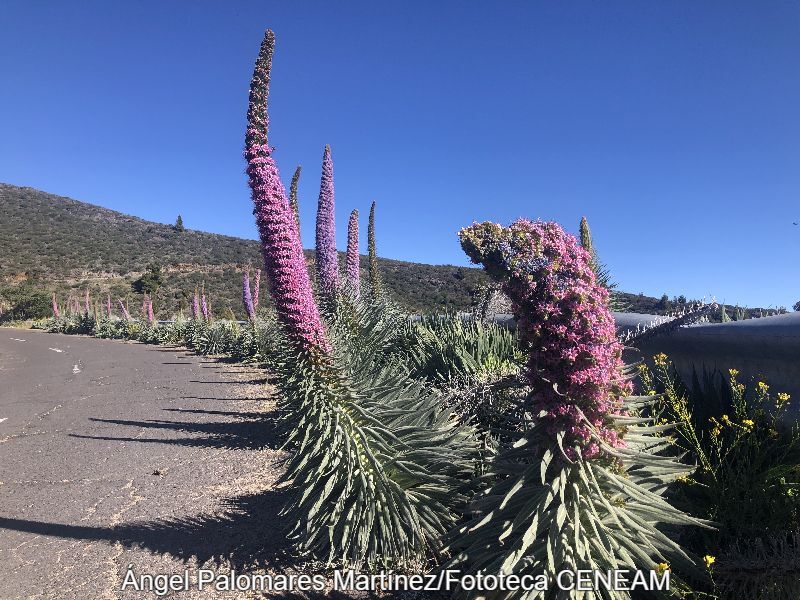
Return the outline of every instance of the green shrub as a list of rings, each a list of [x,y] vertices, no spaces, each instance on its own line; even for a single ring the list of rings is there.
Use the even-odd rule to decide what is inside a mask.
[[[10,308],[3,313],[0,317],[0,321],[38,319],[42,319],[52,315],[52,302],[51,295],[44,291],[26,286],[18,286],[20,287],[7,289],[3,294]]]

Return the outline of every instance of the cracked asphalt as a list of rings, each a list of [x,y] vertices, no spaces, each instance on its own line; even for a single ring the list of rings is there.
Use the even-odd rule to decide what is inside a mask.
[[[286,557],[285,525],[278,515],[283,499],[275,483],[281,471],[275,410],[262,370],[201,358],[182,350],[26,330],[0,328],[0,598],[150,598],[156,595],[121,588],[129,564],[137,574],[181,573],[188,568],[193,579],[199,566],[223,571],[277,572],[284,568]],[[171,593],[170,598],[228,597],[225,593],[192,591]]]

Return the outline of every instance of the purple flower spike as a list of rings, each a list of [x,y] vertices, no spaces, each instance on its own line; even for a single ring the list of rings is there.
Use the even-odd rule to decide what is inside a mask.
[[[192,309],[192,315],[194,320],[200,320],[200,302],[197,289],[195,289],[193,300]]]
[[[91,302],[89,289],[88,288],[85,290],[84,301],[84,312],[87,317],[88,317],[91,311]]]
[[[55,292],[54,292],[52,296],[52,306],[53,316],[57,318],[60,316],[60,311],[57,302],[57,300]]]
[[[206,299],[206,295],[202,292],[201,299],[201,310],[203,318],[207,321],[210,319],[210,313],[208,304]]]
[[[354,209],[351,213],[348,225],[348,240],[346,256],[346,267],[347,281],[355,296],[360,298],[360,258],[359,251],[358,210]]]
[[[148,299],[147,306],[147,316],[148,322],[152,325],[154,324],[155,320],[153,305],[152,299]]]
[[[313,294],[294,214],[288,203],[282,181],[267,141],[267,105],[269,74],[274,46],[274,34],[267,30],[255,67],[251,84],[245,154],[248,163],[247,170],[254,206],[254,212],[262,246],[265,270],[277,315],[291,341],[300,349],[331,351]]]
[[[131,316],[125,303],[123,303],[122,299],[119,299],[118,301],[124,318],[127,322],[131,320]]]
[[[316,225],[316,270],[320,287],[324,294],[330,295],[336,291],[339,281],[339,272],[335,233],[335,216],[333,167],[330,150],[330,146],[326,145],[324,150],[321,182]]]
[[[616,337],[614,319],[607,306],[608,291],[597,283],[588,252],[556,223],[534,222],[520,219],[507,228],[490,222],[473,224],[459,233],[462,247],[473,262],[482,264],[488,273],[501,281],[505,292],[511,299],[521,340],[529,350],[527,377],[537,392],[531,406],[533,414],[543,413],[553,435],[563,431],[569,448],[579,445],[585,458],[597,456],[600,451],[580,413],[594,426],[611,446],[625,446],[610,417],[622,411],[622,397],[631,391],[630,383],[622,376],[622,346]]]
[[[112,305],[111,295],[109,293],[107,296],[106,308],[107,310],[107,315],[110,319],[113,316]]]
[[[243,303],[249,319],[254,322],[255,318],[255,309],[250,286],[249,272],[246,269],[243,273],[243,283],[242,287],[243,297]]]
[[[255,278],[253,294],[253,302],[254,312],[258,309],[260,293],[261,269],[257,269],[255,274]]]

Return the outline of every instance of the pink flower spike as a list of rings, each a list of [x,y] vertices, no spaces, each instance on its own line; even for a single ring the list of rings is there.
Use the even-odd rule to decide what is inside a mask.
[[[289,338],[299,349],[329,352],[330,348],[312,291],[310,280],[294,214],[288,202],[278,169],[271,155],[272,150],[267,143],[267,102],[269,87],[270,69],[274,46],[274,34],[267,30],[255,66],[251,85],[245,151],[247,171],[261,243],[265,272],[274,301],[276,313]]]

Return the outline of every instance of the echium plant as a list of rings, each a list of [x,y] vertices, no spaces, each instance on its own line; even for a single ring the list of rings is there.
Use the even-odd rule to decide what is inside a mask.
[[[243,304],[248,317],[251,322],[255,320],[255,309],[250,284],[249,270],[244,270],[243,273],[242,294]]]
[[[302,167],[299,164],[292,177],[290,187],[290,207],[291,207],[296,219],[298,231],[300,227],[299,208],[298,189],[298,185]]]
[[[316,271],[320,288],[325,295],[330,296],[336,292],[339,282],[339,271],[335,232],[335,216],[333,166],[331,155],[330,146],[326,145],[324,150],[321,180],[316,223]]]
[[[192,305],[192,316],[194,320],[199,320],[201,316],[200,302],[199,295],[197,288],[195,288]]]
[[[129,312],[128,308],[122,299],[118,299],[119,304],[125,321],[129,321],[133,319],[132,318]]]
[[[254,314],[257,310],[259,305],[260,291],[261,269],[257,269],[255,273],[255,277],[254,286],[252,297],[253,300]]]
[[[692,558],[663,531],[661,525],[707,525],[676,510],[662,497],[669,483],[693,470],[667,455],[672,443],[664,434],[672,425],[656,425],[645,411],[657,397],[630,396],[629,372],[621,358],[622,346],[616,341],[614,320],[607,306],[608,291],[597,282],[589,253],[557,224],[519,220],[507,227],[485,221],[460,231],[461,244],[467,255],[502,283],[502,288],[512,301],[522,346],[528,353],[526,377],[529,390],[524,407],[530,419],[520,430],[508,432],[514,441],[492,464],[497,481],[473,502],[473,518],[451,534],[450,548],[455,554],[452,562],[490,573],[545,574],[552,582],[560,571],[626,569],[652,570],[658,565],[670,565],[678,574],[701,577],[703,572]],[[582,598],[628,598],[626,592],[599,589],[583,593]],[[560,591],[551,597],[578,598],[578,591]],[[517,597],[535,597],[535,592]]]
[[[599,260],[587,219],[584,215],[581,219],[579,226],[579,234],[581,246],[587,251],[589,255],[590,265],[595,274],[598,285],[599,284],[609,291],[607,303],[611,310],[615,310],[622,311],[627,309],[628,305],[620,298],[618,293],[615,292],[616,284],[612,281],[609,269]]]
[[[211,316],[210,309],[204,290],[203,290],[201,294],[200,304],[201,312],[202,316],[205,321],[210,321]]]
[[[276,357],[277,382],[288,417],[294,423],[287,446],[294,451],[284,479],[291,482],[292,495],[286,513],[296,524],[293,534],[300,548],[330,562],[356,567],[418,564],[456,519],[456,506],[466,498],[458,487],[473,471],[468,435],[454,424],[450,413],[438,411],[438,398],[386,367],[376,368],[372,362],[386,334],[371,328],[377,321],[359,320],[364,334],[359,343],[344,343],[336,335],[336,326],[326,328],[314,297],[296,224],[267,137],[267,100],[274,35],[267,30],[255,67],[251,85],[245,153],[266,275],[284,337],[282,356]],[[369,314],[373,316],[386,314],[382,306]]]
[[[348,225],[348,239],[346,255],[346,272],[348,285],[353,294],[356,298],[360,297],[360,258],[359,251],[358,210],[354,209],[351,213]]]
[[[58,318],[60,317],[60,312],[55,292],[54,292],[52,296],[52,307],[53,317]]]
[[[381,280],[378,267],[375,230],[375,214],[376,202],[372,201],[368,223],[368,276],[372,295],[376,296],[380,295],[381,287]]]

